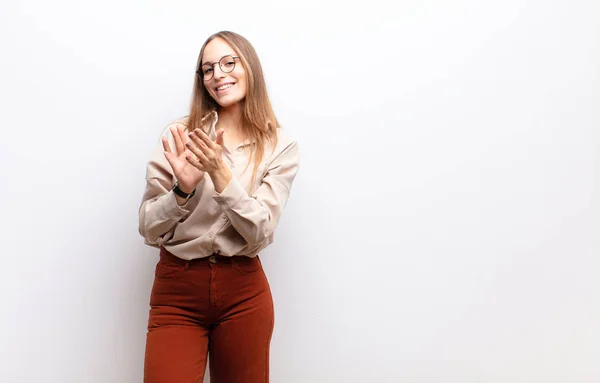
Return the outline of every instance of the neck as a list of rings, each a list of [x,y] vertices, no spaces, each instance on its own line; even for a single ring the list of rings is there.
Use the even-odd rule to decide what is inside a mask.
[[[243,103],[237,103],[225,108],[220,108],[218,111],[219,120],[218,118],[218,126],[223,129],[229,134],[234,133],[236,134],[242,132],[242,121]]]

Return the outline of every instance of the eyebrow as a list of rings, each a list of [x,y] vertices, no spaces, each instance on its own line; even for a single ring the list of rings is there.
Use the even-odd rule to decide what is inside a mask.
[[[223,56],[217,61],[209,62],[207,61],[201,64],[201,66],[212,64],[213,64],[220,61],[223,57],[230,56],[236,56],[236,54],[234,53],[229,53],[231,54],[227,54]]]

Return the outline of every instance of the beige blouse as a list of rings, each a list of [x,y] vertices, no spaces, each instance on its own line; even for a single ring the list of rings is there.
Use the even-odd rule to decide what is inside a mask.
[[[146,185],[139,211],[139,231],[147,245],[158,247],[163,246],[174,255],[186,260],[205,257],[215,253],[227,256],[242,255],[254,257],[274,240],[274,232],[290,193],[291,187],[299,167],[299,153],[297,143],[278,130],[278,142],[274,150],[269,144],[265,145],[265,152],[249,194],[248,189],[254,167],[254,162],[245,169],[249,158],[251,141],[243,142],[231,151],[226,148],[223,152],[223,159],[230,167],[233,177],[222,193],[217,193],[209,175],[205,174],[193,197],[183,206],[178,206],[172,187],[176,181],[171,168],[163,154],[164,150],[160,142],[147,165]],[[176,125],[187,126],[186,117],[169,125],[163,134],[167,136],[173,150],[174,141],[169,128]],[[214,113],[208,120],[210,125],[209,136],[215,140],[215,127],[219,117]]]

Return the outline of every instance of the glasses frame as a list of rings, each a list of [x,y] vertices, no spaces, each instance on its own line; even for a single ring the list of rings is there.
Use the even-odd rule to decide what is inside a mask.
[[[226,55],[222,57],[217,61],[212,63],[210,63],[202,64],[199,69],[196,70],[196,74],[204,81],[208,81],[212,79],[214,76],[214,66],[215,64],[219,64],[219,69],[220,69],[222,73],[230,73],[234,70],[236,65],[236,60],[234,59],[238,59],[241,57],[237,56],[231,55]],[[229,71],[224,71],[221,65],[221,61],[227,57],[231,57],[235,60],[233,60],[234,64],[232,69]],[[212,74],[210,78],[206,79],[202,70],[203,67],[207,67],[210,66],[213,70]]]

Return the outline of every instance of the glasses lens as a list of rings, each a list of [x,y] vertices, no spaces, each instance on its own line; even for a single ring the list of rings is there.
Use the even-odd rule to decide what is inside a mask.
[[[233,71],[235,67],[235,61],[233,57],[234,56],[226,56],[221,59],[219,63],[221,70],[225,73],[229,73]]]
[[[203,65],[200,71],[201,76],[204,81],[210,80],[213,77],[214,69],[212,66],[208,65]]]

